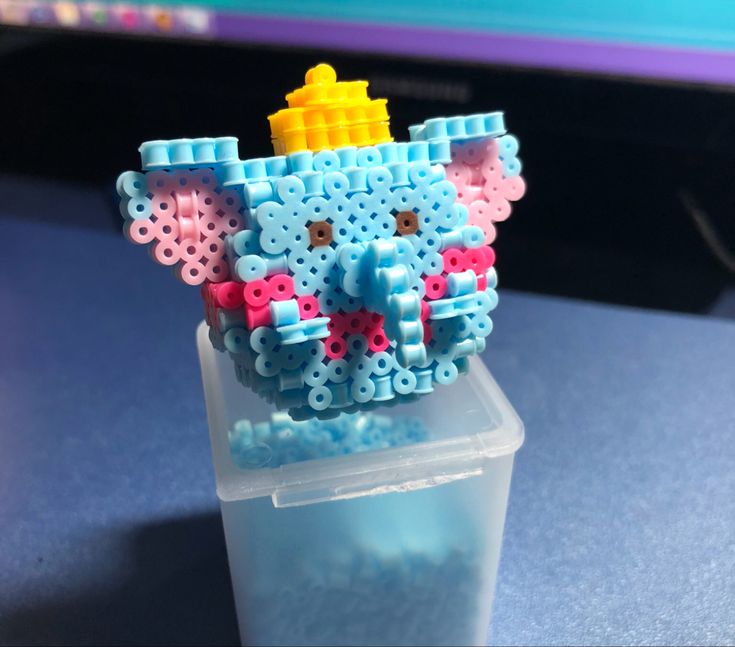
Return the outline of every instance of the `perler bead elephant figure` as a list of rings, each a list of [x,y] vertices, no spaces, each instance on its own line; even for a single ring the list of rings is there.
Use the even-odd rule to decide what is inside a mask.
[[[144,172],[123,172],[117,184],[128,239],[148,246],[155,261],[172,266],[182,282],[201,286],[212,344],[231,355],[238,379],[297,418],[327,417],[427,394],[467,370],[468,356],[482,351],[493,324],[488,314],[497,304],[493,243],[496,223],[509,217],[511,204],[525,193],[516,138],[506,133],[502,112],[432,119],[409,128],[410,142],[392,142],[386,99],[369,99],[366,81],[338,82],[333,68],[323,63],[307,71],[306,84],[286,96],[289,107],[269,116],[275,157],[240,161],[235,137],[149,141],[140,147]]]

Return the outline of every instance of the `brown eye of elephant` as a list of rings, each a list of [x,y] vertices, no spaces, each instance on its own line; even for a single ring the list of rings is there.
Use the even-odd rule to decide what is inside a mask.
[[[315,247],[329,245],[333,240],[331,224],[325,221],[317,221],[310,224],[308,228],[309,232],[311,245]]]
[[[415,234],[418,229],[418,219],[416,214],[412,211],[403,211],[395,214],[397,230],[397,233],[401,235],[406,235]]]

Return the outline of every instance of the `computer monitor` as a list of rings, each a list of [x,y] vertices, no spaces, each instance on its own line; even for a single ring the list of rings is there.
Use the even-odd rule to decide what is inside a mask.
[[[70,0],[0,0],[0,23],[16,25],[117,32],[142,35],[331,49],[581,72],[724,85],[735,85],[735,3],[730,0],[635,0],[595,1],[562,0],[554,3],[544,0],[463,0],[456,2],[433,0],[338,0],[206,0],[174,2],[86,2]]]

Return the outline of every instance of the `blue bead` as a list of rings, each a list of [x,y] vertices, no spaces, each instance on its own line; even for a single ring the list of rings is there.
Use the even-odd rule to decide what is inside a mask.
[[[355,166],[357,165],[357,147],[351,146],[338,148],[333,151],[337,154],[341,168]]]
[[[267,176],[272,178],[277,177],[281,177],[288,174],[288,164],[286,156],[274,156],[265,160],[266,170]]]
[[[152,212],[152,208],[150,200],[145,197],[140,198],[134,198],[121,202],[121,207],[123,216],[132,219],[146,219],[150,217]]]
[[[294,389],[301,389],[304,385],[304,377],[302,372],[297,370],[291,370],[287,371],[282,371],[278,376],[277,382],[279,391],[286,391]]]
[[[449,274],[447,278],[447,293],[452,297],[461,296],[472,293],[477,292],[477,278],[475,274],[472,270],[467,270],[463,272],[454,272]]]
[[[348,195],[354,194],[354,193],[367,191],[367,169],[357,166],[353,167],[343,168],[342,171],[348,179],[349,183]]]
[[[289,370],[294,370],[301,367],[307,359],[306,355],[304,353],[304,344],[300,344],[300,345],[281,348],[278,352],[281,363],[283,368]]]
[[[380,213],[373,221],[375,234],[379,237],[384,238],[390,238],[395,234],[397,226],[395,217],[387,213]]]
[[[142,168],[146,169],[157,168],[170,165],[170,161],[168,149],[168,142],[163,140],[157,140],[145,142],[138,148],[141,155]]]
[[[251,254],[257,254],[261,251],[259,240],[259,235],[255,232],[251,230],[242,230],[230,237],[234,253],[238,256],[245,256]]]
[[[397,153],[398,145],[393,142],[387,142],[380,144],[376,145],[376,147],[380,153],[383,165],[398,161],[398,151]]]
[[[255,182],[246,184],[242,186],[242,190],[243,200],[246,206],[254,208],[263,203],[274,199],[273,186],[269,181],[265,181],[261,182]]]
[[[517,155],[519,148],[519,142],[513,135],[507,134],[498,139],[499,155],[500,159],[504,160],[505,159],[514,157]]]
[[[417,142],[410,142],[404,145],[407,155],[408,163],[417,162],[428,162],[429,158],[429,147],[427,141],[421,141]]]
[[[326,355],[323,341],[316,339],[318,340],[311,340],[301,345],[300,347],[303,351],[304,361],[310,362],[323,360]]]
[[[454,361],[454,363],[458,370],[459,374],[468,374],[470,366],[468,358],[464,357],[465,358],[460,358]]]
[[[238,145],[238,140],[234,137],[219,137],[214,140],[216,158],[218,162],[237,160],[239,156]]]
[[[457,190],[455,185],[449,180],[442,180],[433,184],[434,192],[434,196],[437,203],[441,206],[450,206],[455,203],[457,196]]]
[[[360,378],[353,381],[351,390],[352,396],[356,402],[364,403],[372,399],[376,390],[375,384],[367,377]]]
[[[401,395],[405,395],[413,392],[416,387],[417,383],[416,375],[409,370],[405,369],[401,369],[394,374],[392,382],[395,391]]]
[[[470,217],[469,211],[467,211],[467,207],[462,204],[456,204],[452,207],[455,214],[456,214],[457,220],[452,226],[462,227],[467,224]]]
[[[420,141],[425,139],[425,126],[422,124],[417,124],[409,126],[409,137],[411,141]]]
[[[416,377],[416,387],[413,392],[420,394],[427,394],[433,392],[433,372],[428,369],[411,370]]]
[[[300,203],[303,199],[306,192],[303,181],[292,175],[277,179],[276,182],[276,192],[278,196],[284,203],[290,205]]]
[[[415,190],[409,187],[401,187],[393,191],[394,208],[399,211],[409,211],[419,206]]]
[[[367,183],[372,192],[384,194],[390,191],[390,188],[393,182],[393,177],[390,171],[384,166],[377,166],[367,170]]]
[[[410,185],[409,174],[409,163],[403,161],[386,163],[385,166],[391,174],[392,179],[391,186],[395,188],[408,186]]]
[[[308,402],[311,407],[316,410],[319,411],[323,410],[329,407],[332,401],[332,392],[325,386],[318,386],[310,389],[308,396]]]
[[[435,300],[428,302],[430,311],[429,318],[433,320],[440,320],[450,318],[458,317],[462,315],[471,314],[478,311],[479,307],[474,293],[462,296]]]
[[[433,178],[433,174],[430,165],[427,161],[415,161],[410,165],[409,172],[409,179],[414,186],[419,187],[427,187],[430,185]],[[428,144],[425,142],[412,143],[411,146],[419,146],[427,148],[427,157],[428,155]]]
[[[353,238],[353,226],[349,219],[348,215],[345,213],[337,216],[330,216],[333,225],[332,230],[332,234],[334,242],[339,245],[343,245],[351,242]]]
[[[466,137],[467,133],[465,125],[465,117],[459,116],[457,117],[451,117],[446,119],[446,127],[449,138],[454,139],[462,139]]]
[[[261,257],[266,266],[266,276],[271,276],[275,274],[281,274],[286,272],[288,268],[287,258],[285,254],[273,254],[263,253]]]
[[[445,118],[433,118],[425,121],[424,124],[424,136],[426,140],[446,140],[448,135]]]
[[[324,195],[323,173],[318,171],[307,171],[294,174],[304,183],[305,191],[305,197],[320,196]]]
[[[330,319],[326,317],[318,317],[316,318],[299,322],[294,324],[281,326],[278,329],[281,344],[287,345],[313,339],[321,339],[329,336],[329,332],[327,325]]]
[[[343,359],[332,359],[327,366],[329,380],[335,383],[341,383],[347,380],[349,376],[349,365],[347,361]]]
[[[391,372],[393,365],[392,357],[386,351],[380,351],[375,353],[371,359],[371,365],[370,369],[373,374],[380,376],[386,375]]]
[[[413,366],[421,366],[427,361],[427,354],[426,347],[422,342],[410,344],[409,343],[397,345],[396,349],[396,355],[399,365],[404,367]]]
[[[397,295],[395,308],[413,307],[413,301],[409,295],[403,295],[409,290],[411,278],[406,267],[399,265],[395,265],[390,267],[379,268],[376,273],[377,284],[386,295]],[[393,313],[398,318],[402,318],[402,310],[398,310]]]
[[[457,317],[455,321],[454,328],[455,337],[461,340],[467,338],[471,333],[471,318],[467,315],[462,315]]]
[[[432,252],[430,253],[426,253],[423,260],[423,274],[430,276],[441,274],[443,270],[443,258],[439,252]]]
[[[353,357],[363,357],[367,349],[367,341],[363,334],[354,334],[348,336],[346,340],[347,346],[347,353]]]
[[[324,179],[324,185],[326,193],[331,197],[338,196],[346,196],[349,189],[349,182],[346,176],[342,172],[336,171],[334,172],[326,173]]]
[[[276,255],[284,253],[287,249],[292,239],[292,235],[287,226],[285,224],[280,228],[269,227],[268,231],[264,230],[261,234],[259,239],[264,252],[269,254]]]
[[[471,328],[473,333],[478,337],[485,337],[491,333],[493,325],[489,316],[485,315],[477,316],[473,319]]]
[[[395,337],[395,341],[400,344],[417,344],[422,341],[424,332],[422,322],[420,321],[413,320],[409,321],[398,321],[398,333]]]
[[[277,335],[274,329],[266,326],[261,326],[256,328],[251,332],[249,340],[250,345],[253,350],[258,353],[263,353],[272,351],[275,347],[277,343]]]
[[[498,280],[497,273],[494,266],[492,267],[486,272],[487,284],[489,288],[496,289],[498,284]]]
[[[462,229],[462,240],[465,247],[470,248],[475,248],[483,246],[485,243],[485,237],[484,233],[480,227],[472,225],[465,225]]]
[[[451,359],[455,359],[471,355],[475,353],[475,342],[471,339],[465,339],[452,344],[450,354],[452,355]]]
[[[382,157],[380,152],[375,146],[368,146],[357,149],[357,165],[363,167],[368,168],[380,165],[382,164]]]
[[[449,140],[437,140],[429,142],[429,158],[432,164],[438,164],[447,165],[451,163],[451,146]]]
[[[350,385],[347,383],[336,383],[334,384],[329,384],[328,387],[332,395],[332,400],[330,406],[334,408],[343,408],[353,403],[353,399],[351,394]]]
[[[395,389],[393,388],[392,375],[386,375],[381,377],[376,377],[373,381],[375,388],[375,393],[372,399],[377,402],[382,402],[392,400],[395,396]]]
[[[267,272],[267,267],[265,261],[260,256],[249,254],[238,259],[235,264],[235,270],[239,279],[246,282],[265,277]]]
[[[442,361],[437,363],[437,365],[434,370],[434,378],[436,382],[443,385],[447,385],[452,383],[458,378],[458,370],[455,364],[450,361]]]
[[[494,310],[497,306],[499,300],[498,295],[495,289],[488,287],[485,291],[490,303],[487,312]]]
[[[144,198],[147,190],[147,180],[143,174],[132,171],[128,171],[121,174],[118,178],[116,186],[118,194],[122,197],[135,198]]]
[[[476,298],[478,306],[478,312],[483,314],[487,314],[492,309],[493,305],[493,299],[491,295],[486,291],[477,293]]]
[[[320,311],[324,314],[329,314],[336,313],[339,309],[340,304],[339,297],[331,292],[323,291],[318,298]]]
[[[473,137],[479,137],[484,135],[484,115],[479,114],[477,115],[472,115],[465,117],[465,129],[468,136]]]
[[[313,162],[313,168],[318,171],[328,172],[329,171],[335,171],[339,169],[341,164],[340,158],[336,152],[331,150],[322,150],[314,155]]]
[[[510,158],[502,161],[503,167],[503,173],[505,177],[514,177],[520,175],[522,169],[522,165],[521,161],[517,158]]]
[[[326,382],[329,377],[329,369],[320,361],[316,362],[312,362],[305,367],[303,374],[305,383],[310,386],[320,386],[326,383]]]
[[[223,164],[217,171],[217,176],[224,187],[236,186],[246,184],[248,180],[246,175],[244,166],[241,161],[234,161]]]
[[[266,168],[265,160],[261,158],[254,158],[243,162],[243,167],[244,173],[248,181],[265,180],[269,177]]]
[[[193,143],[191,139],[178,139],[169,141],[169,155],[172,166],[192,166],[194,163],[192,144]]]
[[[249,334],[247,330],[241,327],[239,328],[230,328],[224,335],[224,344],[226,349],[230,352],[236,354],[242,354],[250,350],[249,339]]]
[[[293,173],[314,170],[313,162],[314,156],[313,152],[309,151],[300,151],[298,152],[292,153],[287,156],[287,162],[290,173]]]
[[[259,374],[264,377],[273,377],[279,373],[281,369],[277,362],[275,360],[275,356],[262,354],[257,356],[255,363],[255,368],[258,373]]]
[[[300,317],[298,304],[295,299],[281,301],[271,301],[270,306],[270,310],[273,323],[276,327],[298,323]]]
[[[437,253],[441,247],[441,236],[436,232],[429,230],[421,231],[419,238],[420,246],[420,251],[424,253]]]

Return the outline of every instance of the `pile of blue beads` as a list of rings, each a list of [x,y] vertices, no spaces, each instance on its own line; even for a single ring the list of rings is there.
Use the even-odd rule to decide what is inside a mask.
[[[243,419],[236,422],[229,433],[230,450],[234,461],[239,467],[248,469],[264,467],[275,468],[292,463],[322,458],[402,446],[428,440],[429,432],[418,417],[400,416],[393,417],[372,413],[343,414],[331,420],[321,420],[314,418],[304,421],[295,421],[285,412],[276,412],[271,415],[271,420],[252,424],[249,420]]]
[[[481,588],[482,565],[474,551],[454,547],[445,553],[427,553],[407,549],[403,554],[389,555],[374,551],[356,552],[349,561],[315,564],[304,573],[298,560],[289,562],[294,572],[289,588],[253,601],[259,612],[245,618],[258,644],[287,645],[402,645],[474,645],[479,600],[477,594]],[[245,641],[250,642],[246,632]]]

